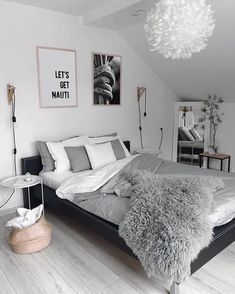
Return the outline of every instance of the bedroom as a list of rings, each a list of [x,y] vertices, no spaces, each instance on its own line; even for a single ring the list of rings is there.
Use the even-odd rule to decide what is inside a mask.
[[[220,148],[220,152],[231,155],[231,172],[235,169],[234,162],[235,152],[233,147],[235,143],[231,128],[234,124],[234,49],[234,20],[233,16],[234,4],[232,0],[210,2],[215,13],[216,25],[205,49],[186,60],[176,60],[166,59],[157,52],[151,52],[144,31],[144,23],[147,11],[154,7],[156,1],[104,1],[91,0],[87,1],[36,1],[14,1],[0,1],[1,59],[0,81],[1,91],[1,103],[0,130],[2,137],[0,176],[1,181],[14,175],[13,145],[11,115],[12,109],[7,100],[7,85],[11,84],[15,87],[16,111],[17,175],[21,175],[21,159],[39,154],[36,141],[58,141],[85,135],[92,137],[116,133],[125,141],[130,141],[131,153],[141,147],[139,130],[137,88],[142,87],[147,88],[147,117],[144,116],[144,93],[140,100],[144,147],[148,147],[157,150],[161,140],[161,127],[164,133],[159,159],[173,160],[174,127],[176,102],[202,101],[211,94],[223,97],[224,102],[221,107],[224,114],[216,136]],[[15,215],[16,207],[23,207],[22,190],[17,190],[13,197],[1,210],[1,257],[4,261],[0,271],[3,288],[10,293],[26,293],[33,288],[35,293],[59,293],[57,286],[65,293],[167,293],[170,285],[149,279],[138,261],[122,252],[99,235],[67,217],[63,220],[51,212],[46,210],[45,214],[52,226],[52,237],[50,246],[37,254],[29,255],[15,255],[7,243],[9,229],[4,227],[5,223]],[[36,49],[37,46],[58,49],[76,50],[76,72],[77,107],[41,107],[38,80],[38,69]],[[217,293],[233,293],[234,281],[234,245],[231,245],[179,286],[181,293]],[[94,52],[121,57],[121,82],[120,105],[94,105],[93,82]],[[10,190],[1,188],[0,204],[8,198]],[[58,265],[65,268],[59,272],[54,266],[49,254],[58,259]],[[71,248],[68,255],[59,260],[59,256],[67,246]],[[219,163],[212,159],[211,163],[214,168],[219,169]],[[49,267],[44,276],[40,271],[40,267]],[[71,249],[77,250],[79,254],[72,254]],[[71,275],[66,274],[64,269],[71,271]],[[224,170],[228,167],[225,159]],[[8,262],[8,258],[12,261],[13,265]],[[69,268],[69,260],[73,264]],[[77,264],[72,262],[78,260]]]

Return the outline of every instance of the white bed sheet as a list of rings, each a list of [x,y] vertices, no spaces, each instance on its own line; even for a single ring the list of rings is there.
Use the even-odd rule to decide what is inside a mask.
[[[215,226],[221,226],[229,222],[234,218],[235,218],[235,176],[234,179],[230,178],[231,179],[223,179],[225,186],[223,189],[217,192],[216,193],[214,197],[214,210],[210,217],[215,224]]]

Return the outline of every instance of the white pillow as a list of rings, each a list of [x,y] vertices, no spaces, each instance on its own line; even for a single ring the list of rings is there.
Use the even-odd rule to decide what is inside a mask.
[[[195,140],[193,136],[191,135],[189,131],[186,127],[183,127],[181,128],[185,135],[190,141],[194,141]]]
[[[119,136],[109,136],[111,137],[105,136],[107,137],[99,137],[89,138],[91,144],[98,144],[112,141],[118,139],[120,142],[125,153],[126,157],[130,157],[131,155],[130,153],[123,142]]]
[[[116,161],[116,159],[112,146],[110,142],[107,143],[94,145],[85,145],[86,150],[92,167],[92,169],[97,169],[110,163]]]
[[[88,136],[84,136],[80,137],[77,137],[73,138],[60,142],[48,142],[46,143],[50,153],[55,162],[55,168],[54,172],[59,173],[57,172],[62,172],[70,170],[71,168],[70,162],[66,152],[64,148],[66,146],[84,146],[85,144],[89,144],[89,140]]]

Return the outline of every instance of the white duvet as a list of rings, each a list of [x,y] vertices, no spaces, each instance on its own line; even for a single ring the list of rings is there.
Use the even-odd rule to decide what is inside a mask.
[[[90,193],[95,191],[102,187],[106,183],[121,170],[130,162],[139,155],[134,155],[111,163],[97,170],[90,170],[86,172],[78,173],[77,175],[73,176],[60,185],[58,189],[57,188],[56,193],[60,198],[67,199],[72,201],[75,194],[82,193]]]

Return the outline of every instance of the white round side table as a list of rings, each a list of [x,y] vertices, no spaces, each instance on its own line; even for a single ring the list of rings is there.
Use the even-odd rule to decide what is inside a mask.
[[[25,180],[29,178],[28,177],[27,175],[20,175],[22,176],[18,176],[7,178],[1,182],[0,181],[0,185],[6,188],[12,189],[15,191],[14,192],[18,189],[22,189],[27,188],[28,193],[28,197],[29,209],[31,209],[31,204],[30,187],[35,186],[39,184],[41,185],[41,197],[43,208],[43,216],[44,214],[44,201],[43,182],[42,177],[34,175],[30,175],[30,180]]]

